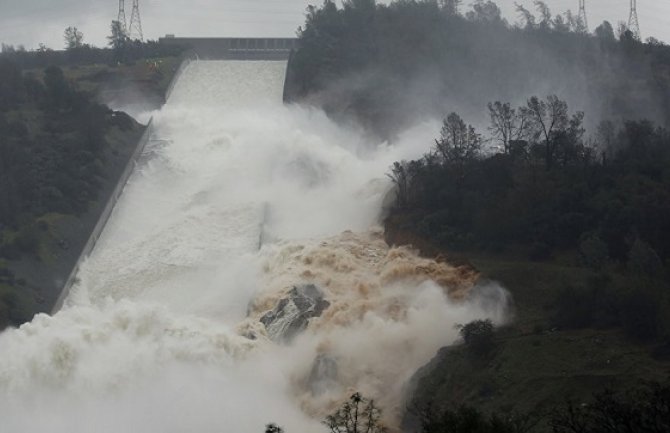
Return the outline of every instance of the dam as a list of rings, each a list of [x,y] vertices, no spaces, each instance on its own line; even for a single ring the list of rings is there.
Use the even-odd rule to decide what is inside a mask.
[[[159,39],[160,44],[182,47],[193,51],[202,59],[274,60],[286,60],[292,51],[297,49],[299,45],[297,38],[200,38],[178,37],[170,35]]]
[[[265,423],[276,422],[292,433],[321,432],[320,421],[355,389],[379,401],[390,425],[397,421],[403,410],[405,387],[416,370],[458,337],[455,324],[486,317],[503,322],[507,305],[504,290],[492,284],[472,290],[476,278],[448,265],[419,257],[412,249],[386,246],[380,227],[385,199],[393,186],[385,175],[392,162],[420,155],[427,149],[417,145],[428,132],[412,130],[392,144],[371,142],[362,132],[333,123],[320,109],[282,103],[286,60],[232,59],[204,60],[196,58],[184,64],[165,106],[153,114],[152,129],[98,238],[79,267],[62,307],[52,315],[40,315],[23,327],[0,333],[0,414],[3,432],[51,431],[59,433],[115,432],[214,432],[251,433],[263,431]],[[295,293],[307,297],[318,292],[319,311],[298,310]]]

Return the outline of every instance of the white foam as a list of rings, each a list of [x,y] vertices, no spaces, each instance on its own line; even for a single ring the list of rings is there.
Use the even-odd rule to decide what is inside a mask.
[[[320,111],[280,103],[285,62],[229,62],[195,62],[187,67],[164,108],[154,116],[155,138],[125,191],[91,258],[81,267],[80,284],[73,289],[64,309],[53,317],[39,316],[29,325],[0,334],[0,416],[3,433],[50,430],[56,432],[260,432],[266,422],[277,422],[293,433],[319,431],[318,419],[354,386],[367,393],[384,393],[388,405],[398,405],[404,379],[433,356],[438,348],[455,340],[454,324],[478,317],[504,318],[504,301],[483,307],[473,300],[455,303],[429,278],[389,278],[378,266],[391,252],[370,229],[380,222],[381,205],[391,186],[385,174],[394,160],[418,157],[430,146],[438,125],[431,121],[404,134],[394,145],[367,142],[360,134],[337,126]],[[292,346],[282,347],[267,340],[259,321],[246,318],[248,310],[257,318],[259,301],[278,299],[292,284],[318,282],[339,310],[315,322]],[[306,383],[317,355],[325,353],[339,360],[340,378],[324,396],[312,396]],[[323,259],[316,278],[309,276],[301,251]],[[412,275],[411,267],[425,264],[408,251],[397,275]],[[237,335],[251,330],[259,338],[253,341]],[[357,307],[348,314],[341,313],[349,304]],[[345,229],[361,233],[340,235]]]

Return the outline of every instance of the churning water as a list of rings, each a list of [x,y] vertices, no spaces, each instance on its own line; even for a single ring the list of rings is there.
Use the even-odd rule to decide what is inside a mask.
[[[2,432],[225,432],[246,433],[261,432],[267,422],[277,422],[291,433],[320,431],[319,420],[355,389],[378,400],[392,424],[403,409],[404,388],[412,374],[432,357],[439,348],[456,340],[454,325],[485,317],[503,321],[507,302],[504,291],[493,284],[475,286],[476,274],[421,258],[408,248],[388,248],[378,227],[384,201],[392,186],[385,175],[394,160],[418,157],[426,150],[437,127],[433,122],[415,127],[392,144],[370,144],[362,135],[334,124],[319,110],[281,104],[285,62],[191,62],[180,78],[166,106],[154,115],[154,136],[95,250],[80,272],[80,280],[58,315],[36,317],[31,324],[0,334],[0,419]],[[306,328],[296,321],[304,306],[309,310],[320,304],[319,317],[312,318]],[[287,299],[298,290],[318,294],[320,299]]]

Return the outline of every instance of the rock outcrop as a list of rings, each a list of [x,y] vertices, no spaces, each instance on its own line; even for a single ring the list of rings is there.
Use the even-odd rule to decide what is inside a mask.
[[[291,341],[301,332],[306,328],[311,318],[318,317],[330,306],[329,302],[325,300],[322,291],[312,284],[294,287],[285,298],[281,299],[274,309],[262,316],[260,320],[265,326],[269,336],[273,341],[286,343]]]

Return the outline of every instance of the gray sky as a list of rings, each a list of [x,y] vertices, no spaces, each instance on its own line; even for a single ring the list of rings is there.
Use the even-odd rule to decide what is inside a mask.
[[[311,3],[321,4],[320,0],[140,0],[145,38],[155,39],[168,33],[184,36],[293,36],[298,26],[303,23],[305,7]],[[86,42],[100,46],[106,43],[105,37],[109,32],[109,23],[116,18],[119,0],[0,0],[0,42],[17,45],[22,44],[29,48],[35,47],[41,42],[52,48],[61,48],[63,44],[62,35],[65,28],[73,24],[84,32]],[[643,37],[653,36],[670,42],[670,0],[638,0],[639,18]],[[591,29],[606,19],[614,24],[628,19],[629,0],[586,0]],[[578,0],[547,0],[554,14],[571,8],[576,13]],[[517,20],[512,0],[496,0],[512,23]],[[132,0],[126,0],[126,15],[130,19]],[[516,0],[528,7],[532,6],[532,0]],[[464,0],[466,9],[471,0]]]

